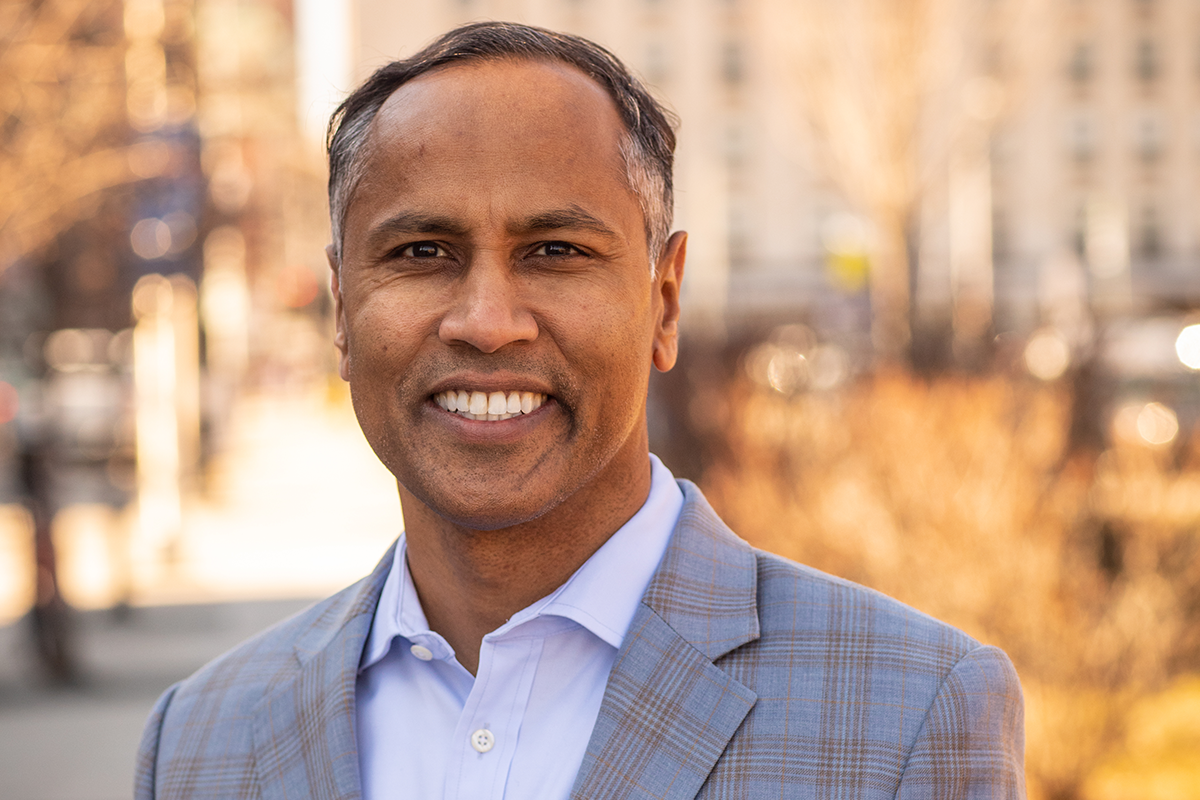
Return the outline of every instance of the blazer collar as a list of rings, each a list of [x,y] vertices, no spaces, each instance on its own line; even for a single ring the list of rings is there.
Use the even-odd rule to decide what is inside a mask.
[[[383,585],[394,557],[394,543],[369,577],[334,598],[303,636],[293,645],[300,667],[293,676],[272,690],[254,709],[255,760],[262,800],[292,800],[296,797],[347,800],[361,798],[361,783],[355,737],[355,697],[357,668]]]
[[[669,548],[646,592],[615,663],[585,757],[572,792],[572,798],[619,797],[684,799],[695,797],[758,696],[712,662],[759,637],[756,558],[752,550],[721,522],[697,488],[687,481],[680,481],[686,501]]]
[[[659,615],[673,630],[712,661],[760,636],[757,604],[757,560],[751,547],[732,532],[720,519],[697,487],[689,481],[679,480],[685,501],[669,547],[643,598],[643,602]]]

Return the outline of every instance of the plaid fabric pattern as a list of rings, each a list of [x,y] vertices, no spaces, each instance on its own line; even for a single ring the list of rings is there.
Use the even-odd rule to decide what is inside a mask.
[[[371,576],[279,624],[215,660],[182,683],[168,689],[156,705],[146,725],[138,757],[135,790],[137,800],[178,798],[217,800],[291,798],[359,798],[361,794],[354,730],[355,682],[360,655],[392,557],[391,548]]]
[[[572,798],[938,798],[1024,798],[1022,697],[1015,670],[1001,650],[983,646],[958,631],[878,593],[750,548],[724,526],[695,487],[686,483],[684,516],[617,660]]]
[[[686,502],[677,530],[619,653],[572,797],[578,800],[644,798],[733,800],[747,798],[1024,798],[1022,700],[1018,679],[1006,655],[879,593],[752,549],[724,526],[695,487],[682,481]],[[136,798],[357,798],[361,796],[354,736],[354,684],[361,651],[391,558],[390,552],[371,576],[223,656],[162,696],[149,719],[139,755]]]

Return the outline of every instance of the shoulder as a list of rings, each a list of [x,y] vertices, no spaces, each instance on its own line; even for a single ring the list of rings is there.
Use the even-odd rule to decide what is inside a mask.
[[[270,709],[276,716],[284,705],[297,714],[307,695],[298,696],[294,690],[299,682],[311,689],[304,676],[321,681],[335,680],[356,665],[393,555],[390,549],[371,576],[275,625],[219,657],[166,691],[157,703],[146,724],[138,756],[137,798],[185,796],[242,797],[254,783],[255,722],[263,717],[267,703],[276,703]],[[194,790],[198,776],[205,776],[207,794]]]
[[[802,796],[801,786],[835,785],[861,797],[894,797],[902,782],[911,797],[957,797],[981,787],[998,788],[997,796],[1020,797],[1023,745],[1021,688],[1011,662],[1001,650],[983,644],[960,630],[877,591],[752,547],[727,528],[693,485],[683,485],[687,501],[672,545],[648,596],[652,608],[697,649],[712,657],[714,665],[754,694],[754,703],[709,780],[710,797],[777,794]],[[753,775],[742,766],[754,763]]]
[[[912,708],[931,709],[939,695],[947,692],[970,696],[1007,696],[1020,705],[1021,693],[1016,671],[1001,649],[983,644],[957,628],[872,589],[765,552],[756,551],[760,638],[728,656],[732,663],[745,658],[757,663],[754,683],[782,689],[770,668],[786,666],[789,676],[804,674],[821,677],[821,692],[827,698],[843,703],[893,701],[901,698]]]
[[[1019,680],[1010,660],[1000,649],[982,644],[954,627],[876,591],[755,549],[759,637],[724,655],[715,664],[758,696],[756,703],[727,753],[721,768],[744,761],[758,762],[768,774],[783,776],[779,787],[766,778],[752,780],[771,792],[803,779],[797,775],[829,775],[868,793],[862,796],[892,797],[903,785],[905,796],[939,798],[962,797],[985,786],[996,796],[1015,798],[1023,796],[1023,700]],[[747,781],[733,769],[726,781]],[[788,740],[775,762],[775,745]]]
[[[817,638],[855,648],[866,648],[881,655],[903,655],[905,661],[928,662],[930,668],[945,668],[970,651],[980,647],[980,643],[956,628],[875,590],[766,552],[754,550],[757,566],[759,619],[763,638],[792,637]]]
[[[276,685],[291,678],[299,668],[307,651],[316,649],[343,624],[363,587],[361,581],[319,602],[270,627],[214,659],[175,687],[169,710],[175,716],[185,707],[202,698],[218,696],[231,712],[245,705],[253,705]]]
[[[669,549],[647,594],[648,602],[694,644],[711,637],[713,627],[746,633],[740,639],[732,634],[723,640],[734,647],[706,649],[717,659],[747,647],[761,651],[783,648],[798,655],[811,648],[830,657],[853,656],[854,663],[877,660],[882,665],[903,664],[907,668],[943,674],[962,656],[982,645],[957,629],[880,592],[751,546],[727,527],[694,484],[679,481],[686,500]]]
[[[373,616],[381,588],[392,564],[396,545],[393,544],[370,574],[352,585],[274,625],[215,659],[173,688],[174,694],[168,711],[199,698],[220,696],[223,703],[231,703],[235,697],[242,697],[244,703],[253,704],[274,686],[293,677],[304,663],[327,646],[354,620]]]
[[[984,645],[957,628],[874,590],[763,551],[755,550],[759,638],[726,656],[722,665],[737,671],[739,661],[754,664],[752,684],[795,694],[779,684],[778,674],[819,676],[823,695],[838,702],[875,702],[902,697],[908,705],[929,709],[940,691],[960,688],[967,693],[982,690],[1014,695],[1019,701],[1020,691],[1015,669],[1001,649]]]
[[[680,481],[686,500],[672,542],[647,593],[647,602],[679,632],[715,659],[746,649],[771,652],[780,647],[799,656],[810,647],[832,656],[853,653],[855,662],[879,658],[884,665],[901,662],[915,670],[925,664],[931,672],[944,672],[964,654],[981,646],[979,642],[951,626],[879,592],[753,547],[730,530],[714,511],[696,486]],[[715,629],[725,634],[715,648],[712,644]]]

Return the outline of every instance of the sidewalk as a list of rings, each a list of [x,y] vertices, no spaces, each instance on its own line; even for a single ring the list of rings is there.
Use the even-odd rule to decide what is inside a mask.
[[[210,469],[208,490],[185,508],[184,528],[172,563],[135,556],[132,563],[133,608],[123,620],[104,608],[111,603],[113,521],[104,508],[72,508],[58,542],[63,595],[78,608],[95,608],[76,614],[84,682],[76,689],[50,689],[40,682],[32,666],[24,620],[12,620],[23,608],[0,613],[0,800],[123,800],[131,796],[134,759],[142,725],[157,696],[171,684],[254,633],[369,573],[402,527],[394,480],[369,450],[346,399],[318,394],[248,397],[239,402],[229,439]],[[26,580],[27,554],[0,558],[0,588],[17,588],[13,581]],[[27,546],[27,533],[10,528],[0,546]]]
[[[131,796],[135,756],[143,723],[157,696],[167,687],[256,632],[308,605],[308,599],[133,608],[124,620],[107,611],[80,612],[77,618],[83,679],[77,688],[50,688],[41,683],[33,673],[25,620],[0,628],[0,796],[5,800],[127,800]]]

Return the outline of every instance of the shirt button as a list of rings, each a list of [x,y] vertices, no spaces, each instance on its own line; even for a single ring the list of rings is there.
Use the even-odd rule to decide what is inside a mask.
[[[486,729],[480,729],[471,734],[470,740],[472,746],[478,753],[485,753],[491,750],[495,743],[495,738],[492,732]]]
[[[410,651],[416,658],[422,661],[430,661],[433,657],[432,650],[420,645],[415,644],[411,646]]]

